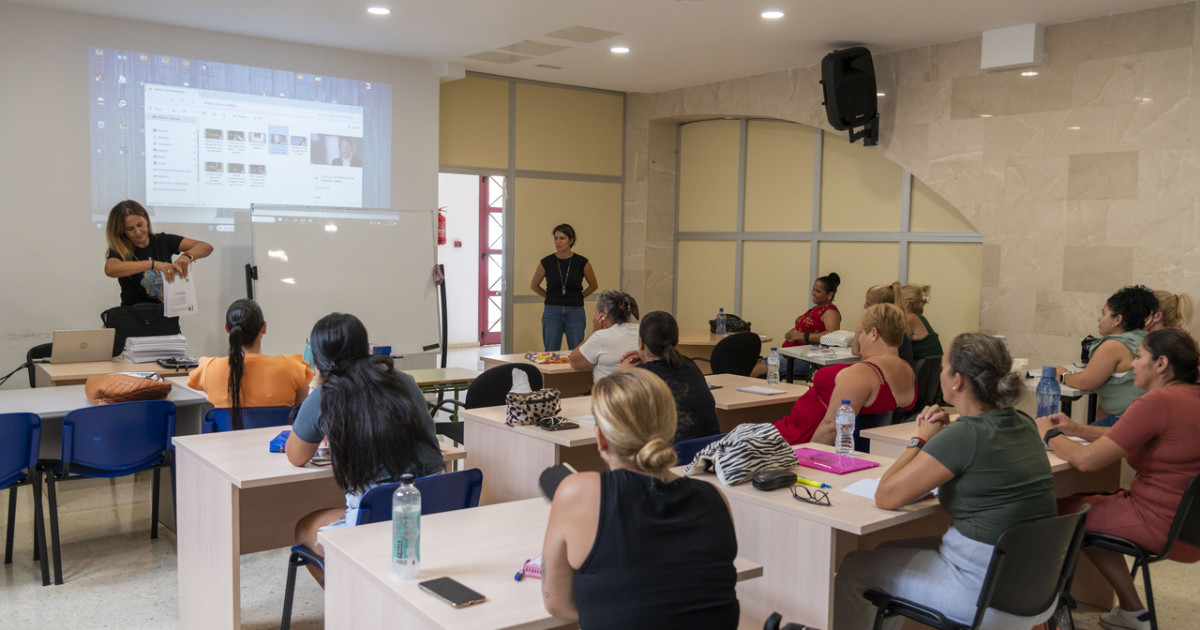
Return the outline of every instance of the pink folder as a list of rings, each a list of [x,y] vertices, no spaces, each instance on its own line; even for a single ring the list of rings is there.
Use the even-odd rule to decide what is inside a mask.
[[[844,456],[809,448],[795,449],[799,465],[838,474],[842,474],[879,466],[880,464],[871,461],[850,456]]]

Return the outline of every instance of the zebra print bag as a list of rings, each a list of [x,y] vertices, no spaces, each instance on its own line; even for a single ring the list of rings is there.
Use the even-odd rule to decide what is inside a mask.
[[[701,472],[715,471],[719,481],[726,485],[736,485],[750,480],[755,472],[767,469],[790,468],[797,465],[797,457],[792,447],[786,442],[773,424],[741,424],[722,438],[704,447],[686,467],[684,474],[689,475],[695,467]]]

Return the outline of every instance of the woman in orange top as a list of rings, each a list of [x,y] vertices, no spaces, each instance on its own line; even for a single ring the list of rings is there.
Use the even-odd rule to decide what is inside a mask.
[[[268,356],[260,354],[261,338],[267,332],[261,309],[253,300],[239,298],[227,309],[225,329],[229,336],[229,353],[227,357],[202,357],[197,368],[191,371],[187,385],[193,389],[206,392],[211,403],[216,407],[229,408],[233,429],[243,429],[241,409],[245,407],[289,406],[303,402],[314,373],[296,356]]]

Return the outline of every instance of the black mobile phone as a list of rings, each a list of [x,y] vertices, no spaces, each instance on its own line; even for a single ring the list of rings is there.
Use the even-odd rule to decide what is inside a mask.
[[[474,590],[469,588],[450,577],[442,577],[418,583],[420,589],[440,599],[455,608],[461,608],[486,601],[486,597]]]
[[[548,431],[554,431],[572,429],[579,428],[579,424],[568,421],[564,421],[557,424],[548,426],[541,426],[542,429]]]

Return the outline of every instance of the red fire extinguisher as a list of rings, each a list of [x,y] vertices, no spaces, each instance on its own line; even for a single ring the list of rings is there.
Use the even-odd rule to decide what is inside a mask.
[[[447,242],[447,225],[445,213],[446,206],[438,207],[437,216],[437,245],[445,245]]]

